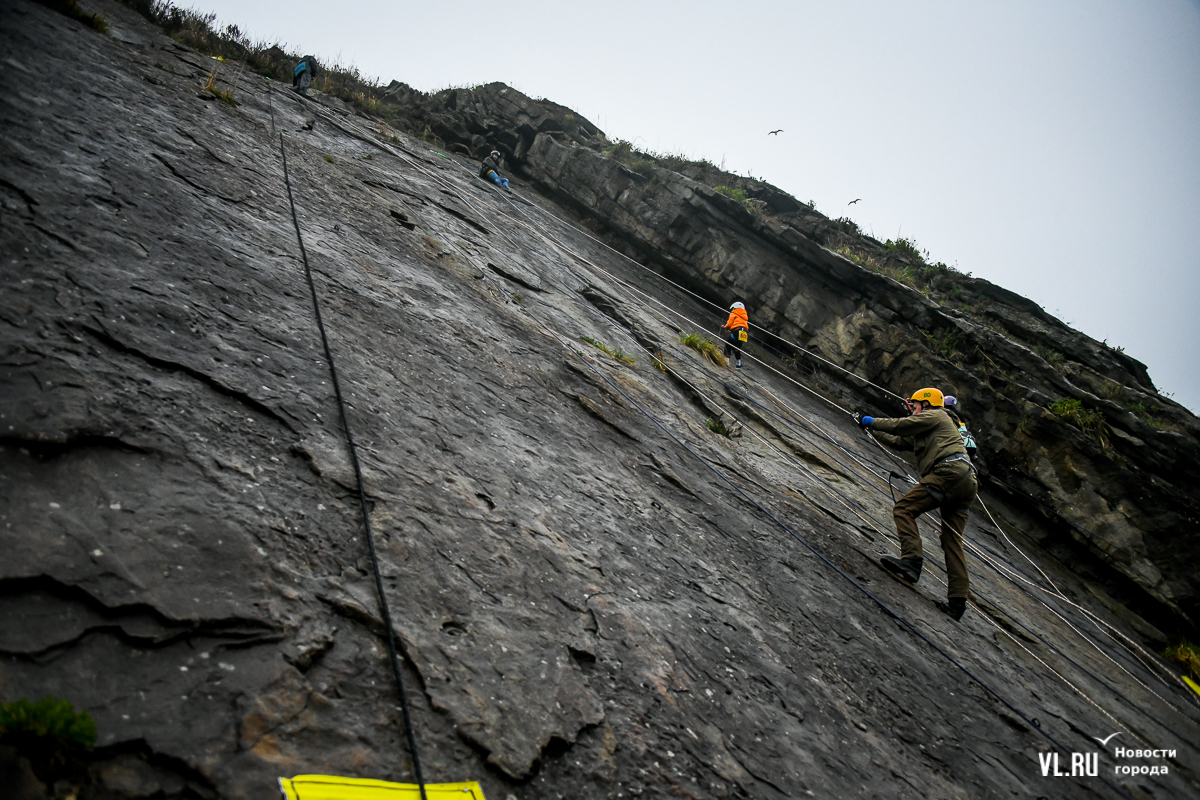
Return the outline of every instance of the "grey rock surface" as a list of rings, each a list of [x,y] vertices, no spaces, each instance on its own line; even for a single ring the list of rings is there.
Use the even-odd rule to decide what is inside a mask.
[[[913,389],[935,383],[968,402],[964,411],[985,448],[996,489],[1040,518],[1047,546],[1069,559],[1087,564],[1089,576],[1165,628],[1192,631],[1199,616],[1200,502],[1189,488],[1200,480],[1200,420],[1155,389],[1144,366],[1121,351],[1077,332],[1026,299],[981,279],[946,275],[935,282],[955,304],[940,304],[916,289],[847,260],[837,249],[875,255],[880,262],[904,269],[911,261],[763,182],[731,175],[708,164],[665,159],[633,169],[602,152],[607,141],[598,129],[560,105],[531,99],[502,83],[425,95],[397,85],[405,104],[393,111],[414,131],[429,131],[454,151],[479,155],[500,147],[511,166],[613,247],[723,307],[737,298],[746,302],[754,323],[880,385]],[[1102,442],[1049,411],[1050,404],[1074,399],[1101,416]],[[899,413],[894,400],[836,380],[833,387],[846,402],[874,401],[876,416]],[[737,184],[749,199],[743,204],[712,187]],[[823,364],[768,340],[812,368]],[[1154,415],[1133,414],[1129,409],[1154,409]],[[724,321],[711,313],[705,320],[715,326]]]
[[[1039,760],[1058,740],[1070,751],[1098,753],[1104,779],[1136,797],[1196,796],[1200,707],[1152,652],[1160,632],[1081,570],[1038,546],[1054,532],[1011,496],[985,494],[1009,535],[976,514],[970,527],[974,605],[959,624],[933,610],[945,584],[935,532],[926,526],[929,572],[916,592],[885,576],[874,559],[894,551],[887,472],[899,469],[834,404],[850,389],[769,352],[740,373],[712,365],[679,343],[677,310],[695,302],[565,221],[585,206],[628,242],[656,247],[655,268],[754,295],[752,313],[878,379],[908,386],[931,362],[888,314],[921,326],[947,312],[834,255],[796,228],[767,231],[694,179],[666,176],[646,197],[673,199],[641,211],[639,181],[586,148],[560,144],[544,109],[515,92],[496,111],[539,183],[504,196],[476,180],[474,162],[380,127],[319,95],[304,103],[283,86],[229,70],[236,108],[199,90],[214,63],[104,3],[119,35],[103,36],[41,6],[20,0],[4,5],[0,36],[8,66],[0,156],[3,357],[0,361],[0,700],[56,694],[91,712],[101,732],[81,797],[265,797],[279,775],[325,773],[412,780],[351,462],[286,197],[281,144],[354,437],[427,781],[481,780],[488,797],[1119,797],[1100,777],[1043,777]],[[1103,521],[1107,483],[1125,480],[1064,449],[1036,476],[1097,497],[1092,529]],[[1133,558],[1151,531],[1127,525],[1107,548],[1167,601],[1157,557]],[[1170,758],[1114,759],[1117,744],[1171,750]],[[1167,775],[1116,776],[1115,765],[1168,765]],[[1042,590],[1050,579],[1103,623]],[[631,365],[581,340],[584,336],[633,356]],[[724,247],[762,271],[730,270]],[[723,420],[741,436],[717,436],[706,419]],[[1103,748],[1091,739],[1120,729],[1125,737]],[[1144,647],[1129,654],[1103,626]],[[805,375],[808,390],[766,367]],[[580,189],[572,210],[557,195]]]

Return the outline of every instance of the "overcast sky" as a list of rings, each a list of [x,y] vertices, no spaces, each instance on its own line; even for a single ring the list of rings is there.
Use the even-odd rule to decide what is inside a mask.
[[[816,206],[829,217],[849,216],[878,238],[909,237],[938,260],[1027,296],[1078,329],[1118,347],[1147,364],[1158,388],[1194,410],[1200,409],[1200,242],[1200,1],[1124,2],[826,2],[631,3],[443,2],[434,3],[199,0],[196,6],[258,39],[276,40],[325,60],[355,64],[364,74],[429,90],[499,81],[573,108],[614,137],[630,139],[640,148],[703,157],[741,174],[751,173]]]

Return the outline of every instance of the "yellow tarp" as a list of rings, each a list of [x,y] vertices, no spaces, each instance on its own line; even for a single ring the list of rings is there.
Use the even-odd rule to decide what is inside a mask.
[[[291,778],[279,778],[280,787],[285,800],[420,800],[420,793],[417,784],[402,784],[370,779],[349,778],[321,775],[302,775]],[[427,800],[486,800],[478,782],[425,784]]]

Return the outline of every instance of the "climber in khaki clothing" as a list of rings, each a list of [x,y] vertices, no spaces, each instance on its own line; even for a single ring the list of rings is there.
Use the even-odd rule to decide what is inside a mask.
[[[916,454],[921,481],[894,505],[893,515],[901,545],[901,558],[884,557],[880,560],[884,567],[909,583],[916,583],[919,579],[923,562],[922,544],[916,521],[918,516],[937,507],[941,508],[941,544],[944,552],[948,577],[948,604],[938,603],[938,608],[957,620],[962,617],[969,594],[969,580],[963,548],[963,533],[968,520],[968,509],[978,492],[978,484],[957,425],[943,409],[943,393],[934,387],[917,391],[908,403],[913,416],[906,418],[884,418],[860,417],[860,424],[872,432],[881,443],[898,450],[912,450]]]

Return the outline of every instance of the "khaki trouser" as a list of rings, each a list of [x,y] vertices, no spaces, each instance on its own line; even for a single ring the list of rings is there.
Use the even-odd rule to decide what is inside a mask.
[[[893,514],[901,546],[901,558],[923,558],[923,547],[916,520],[921,514],[941,506],[941,526],[940,539],[945,558],[948,577],[948,598],[965,598],[969,597],[969,580],[962,541],[968,518],[968,508],[975,498],[978,488],[974,473],[967,462],[957,461],[938,465],[909,492],[896,503]]]

